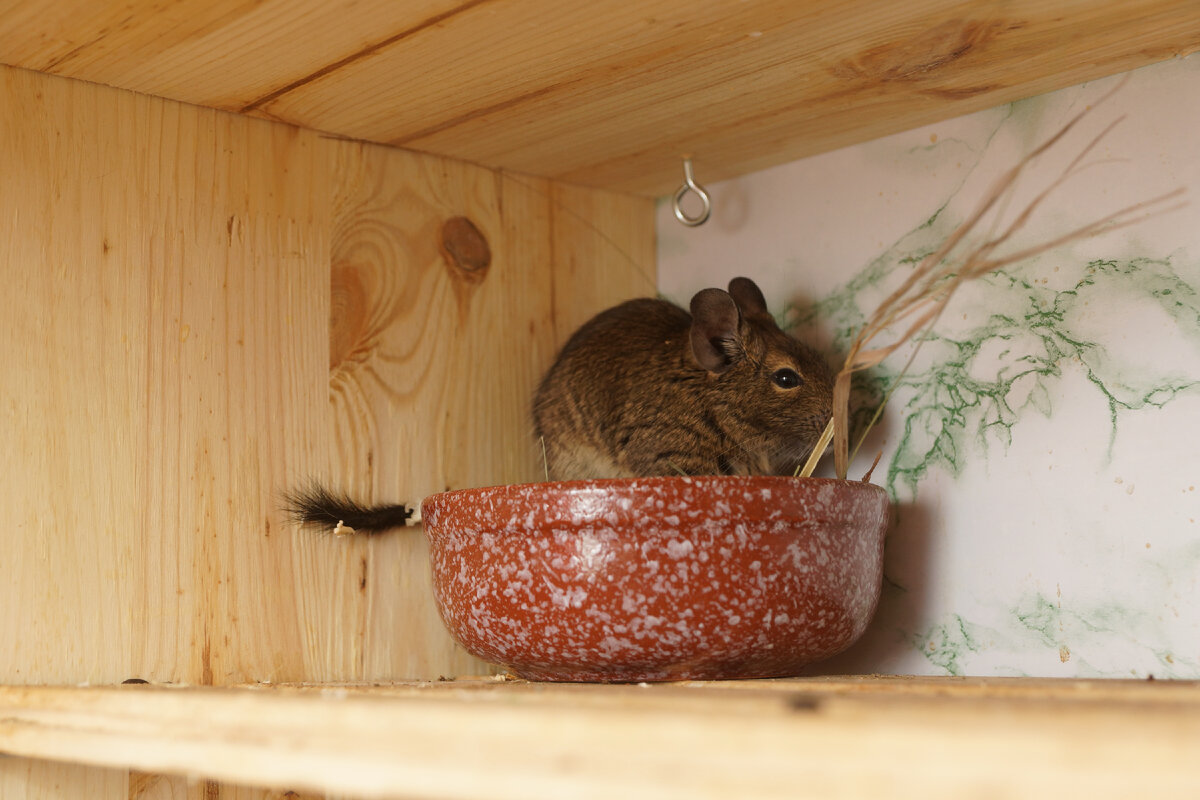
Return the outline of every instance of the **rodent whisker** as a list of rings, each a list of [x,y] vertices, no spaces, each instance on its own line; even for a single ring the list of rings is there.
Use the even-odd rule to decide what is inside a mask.
[[[718,453],[718,456],[727,456],[739,451],[743,454],[753,459],[756,455],[766,455],[769,461],[774,461],[780,457],[785,458],[790,461],[802,462],[807,456],[811,450],[811,445],[796,445],[769,433],[761,433],[739,439],[732,439],[733,444]]]

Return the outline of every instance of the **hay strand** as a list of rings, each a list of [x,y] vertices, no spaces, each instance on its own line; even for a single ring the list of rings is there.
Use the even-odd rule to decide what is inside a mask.
[[[967,219],[952,231],[935,251],[923,258],[895,291],[883,300],[869,317],[851,343],[845,362],[835,379],[832,418],[826,432],[832,431],[836,475],[845,480],[851,455],[849,447],[849,405],[851,375],[875,367],[899,349],[916,339],[918,349],[961,284],[1009,265],[1026,260],[1066,244],[1139,223],[1150,216],[1180,208],[1186,203],[1174,202],[1185,193],[1182,188],[1128,206],[1051,239],[1007,254],[996,253],[1028,224],[1039,208],[1065,183],[1092,165],[1087,159],[1122,120],[1120,116],[1093,137],[1067,165],[1006,226],[1000,227],[998,215],[992,219],[991,228],[978,245],[968,246],[964,244],[995,208],[1006,209],[1019,178],[1035,160],[1064,139],[1083,119],[1124,85],[1124,80],[1097,102],[1076,114],[1063,127],[1000,176]],[[819,446],[799,474],[810,475],[827,444]],[[885,332],[901,327],[901,333],[888,343],[876,342]],[[882,410],[882,404],[857,443],[855,453]],[[915,349],[904,372],[915,356]]]

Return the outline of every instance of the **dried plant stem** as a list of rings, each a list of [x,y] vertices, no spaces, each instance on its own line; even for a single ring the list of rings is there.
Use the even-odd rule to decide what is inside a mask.
[[[882,457],[883,453],[881,449],[876,455],[870,467],[861,480],[861,482],[866,483],[870,482],[870,479],[874,471],[878,465]]]
[[[882,400],[876,408],[853,449],[849,454],[849,460],[853,461],[857,455],[871,430],[878,421],[896,388],[900,385],[907,374],[926,339],[923,336],[913,349],[905,365],[895,379],[888,388]],[[930,327],[937,323],[936,318],[931,322]],[[871,470],[873,473],[874,465]]]
[[[1071,242],[1132,225],[1152,215],[1179,208],[1183,203],[1165,205],[1183,194],[1182,188],[1126,207],[1045,242],[1004,255],[997,255],[997,250],[1026,226],[1038,208],[1063,184],[1089,166],[1087,159],[1122,118],[1108,125],[1082,148],[1078,155],[1005,226],[998,226],[999,212],[994,216],[982,243],[959,250],[968,237],[995,208],[1006,209],[1018,179],[1031,163],[1063,139],[1085,116],[1123,86],[1123,82],[1099,101],[1074,116],[1057,132],[1001,175],[973,212],[934,251],[921,260],[901,285],[876,308],[852,342],[844,366],[835,378],[833,400],[834,414],[825,434],[833,433],[836,476],[845,480],[851,455],[849,448],[849,401],[851,376],[856,372],[872,368],[917,336],[921,337],[899,378],[893,384],[854,448],[856,453],[896,387],[912,363],[926,332],[936,323],[957,289],[965,282]],[[829,441],[824,436],[799,475],[810,475]],[[889,344],[875,345],[876,337],[899,326],[900,332]]]
[[[804,465],[798,468],[793,477],[810,477],[834,436],[834,421],[831,417]]]

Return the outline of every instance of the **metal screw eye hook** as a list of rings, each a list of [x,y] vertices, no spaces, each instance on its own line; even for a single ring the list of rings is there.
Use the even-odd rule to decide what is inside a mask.
[[[709,195],[703,187],[695,181],[690,158],[685,158],[683,162],[684,176],[684,182],[675,192],[672,205],[675,217],[683,224],[690,227],[696,227],[707,221],[711,212],[711,200]],[[684,211],[681,204],[683,199],[689,191],[694,193],[700,200],[702,204],[701,212],[696,217],[689,217]]]

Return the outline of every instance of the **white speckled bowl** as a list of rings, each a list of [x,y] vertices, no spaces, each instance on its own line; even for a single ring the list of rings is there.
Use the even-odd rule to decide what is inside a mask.
[[[436,601],[450,632],[472,654],[533,680],[616,682],[793,676],[805,664],[840,653],[863,633],[874,611],[880,592],[888,500],[882,488],[861,482],[777,477],[670,477],[503,486],[443,493],[426,498],[421,508],[430,544]]]

